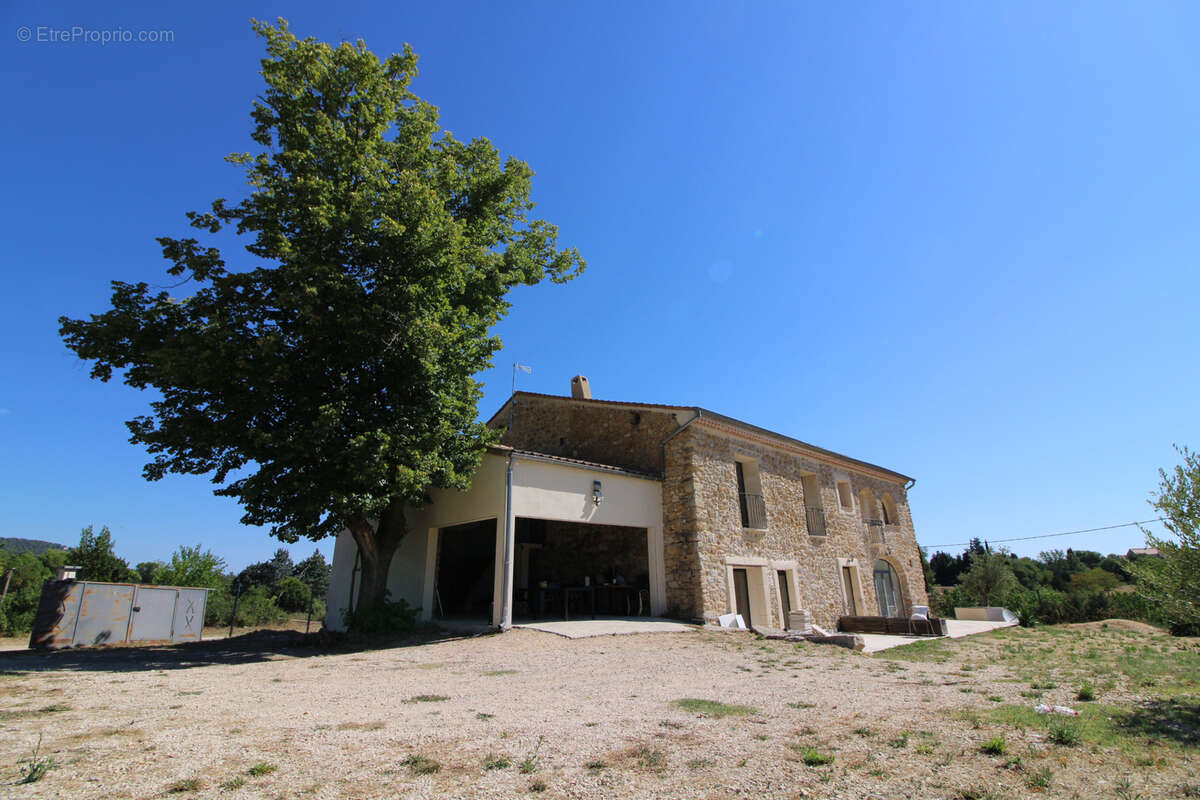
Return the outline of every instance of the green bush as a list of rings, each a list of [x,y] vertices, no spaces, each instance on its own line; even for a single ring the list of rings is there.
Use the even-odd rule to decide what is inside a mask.
[[[248,627],[283,621],[287,614],[279,608],[263,586],[253,586],[244,592],[237,602],[237,627]],[[229,625],[235,601],[235,597],[226,590],[217,590],[209,593],[205,617],[205,625],[223,626]]]
[[[351,631],[368,634],[401,634],[411,632],[415,626],[419,608],[410,608],[405,600],[391,601],[385,599],[373,606],[343,612],[343,619],[346,625]]]
[[[278,606],[286,611],[299,612],[306,612],[312,597],[311,589],[297,577],[288,577],[281,580],[278,585],[275,601]]]

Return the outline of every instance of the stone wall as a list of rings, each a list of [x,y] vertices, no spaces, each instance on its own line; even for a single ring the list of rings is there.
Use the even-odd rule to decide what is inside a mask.
[[[839,559],[853,559],[861,587],[860,613],[878,614],[872,571],[877,558],[890,562],[899,579],[905,615],[911,604],[928,604],[904,484],[864,474],[706,424],[695,424],[668,445],[668,479],[664,487],[664,502],[679,506],[666,512],[668,595],[686,613],[714,622],[718,616],[731,610],[728,569],[731,560],[752,569],[765,567],[768,619],[754,622],[783,628],[776,569],[795,569],[798,585],[790,602],[793,609],[809,609],[818,625],[831,628],[845,611]],[[738,458],[757,461],[767,513],[766,529],[749,531],[742,527],[735,462]],[[877,499],[889,494],[897,512],[896,524],[884,528],[886,540],[871,541],[859,498],[865,488]],[[806,512],[802,476],[806,473],[817,477],[820,507],[825,510],[826,536],[809,535]],[[686,592],[671,593],[671,575],[678,575],[681,582],[694,581],[699,593],[688,605]],[[851,508],[841,509],[835,481],[846,480],[852,489]],[[676,459],[687,476],[678,482],[678,494],[671,489]],[[672,555],[670,543],[690,541],[691,547],[678,547]],[[877,509],[868,509],[867,516],[877,516]]]
[[[606,405],[600,402],[523,394],[518,393],[512,427],[502,438],[503,444],[530,451],[591,461],[657,475],[661,471],[660,443],[680,426],[674,413],[667,409]],[[508,414],[500,414],[493,424],[498,427],[508,426]]]

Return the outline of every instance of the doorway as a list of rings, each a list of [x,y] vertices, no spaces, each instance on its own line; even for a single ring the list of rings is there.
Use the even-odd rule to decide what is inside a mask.
[[[490,620],[495,586],[496,521],[494,518],[472,523],[439,529],[434,601],[434,611],[439,618],[486,618]]]
[[[787,570],[777,570],[778,588],[782,613],[782,626],[785,630],[788,626],[789,615],[792,609],[792,605],[790,595],[789,583]]]
[[[841,567],[845,614],[852,616],[858,616],[860,612],[858,607],[856,595],[854,588],[854,580],[853,567],[847,566]]]
[[[733,577],[735,601],[735,613],[741,614],[747,629],[753,625],[752,618],[747,570],[743,568],[734,568]]]
[[[879,615],[886,617],[895,617],[900,616],[900,595],[894,571],[889,563],[883,560],[877,560],[874,569],[874,579]]]

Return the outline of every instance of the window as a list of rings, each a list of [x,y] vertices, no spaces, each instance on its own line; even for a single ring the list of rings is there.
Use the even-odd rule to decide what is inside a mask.
[[[841,509],[849,511],[853,509],[853,498],[849,481],[838,481],[836,485],[840,505]]]
[[[881,499],[882,517],[884,525],[895,525],[899,524],[899,519],[895,502],[890,495],[885,494]]]
[[[817,476],[813,474],[806,474],[801,476],[807,529],[810,536],[823,536],[827,534],[825,518],[820,496],[820,490]]]
[[[748,529],[767,529],[765,502],[762,493],[761,480],[757,461],[740,459],[735,462],[740,515],[742,527]]]

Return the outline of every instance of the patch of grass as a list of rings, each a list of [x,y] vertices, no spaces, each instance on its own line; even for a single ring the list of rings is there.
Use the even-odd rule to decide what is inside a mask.
[[[790,702],[786,704],[789,708],[798,709],[806,709],[815,708],[817,704],[806,702]]]
[[[982,743],[979,748],[980,752],[987,755],[1003,755],[1007,749],[1007,744],[1003,736],[993,736]]]
[[[872,654],[874,658],[889,660],[942,663],[950,660],[954,653],[955,647],[948,642],[953,640],[933,639],[926,639]]]
[[[602,760],[598,759],[594,759],[585,763],[584,767],[591,771],[598,771],[607,768],[607,764]]]
[[[1025,780],[1026,785],[1030,788],[1040,790],[1048,790],[1051,786],[1053,775],[1052,771],[1048,766],[1044,766],[1039,769],[1028,773]]]
[[[70,706],[59,704],[53,704],[34,709],[16,709],[0,711],[0,721],[5,721],[38,716],[63,712],[71,710]]]
[[[899,736],[893,739],[888,742],[889,746],[896,749],[902,749],[908,746],[909,740],[909,732],[902,732]]]
[[[480,712],[476,714],[476,719],[483,720],[489,720],[494,718],[494,715],[489,713]]]
[[[691,770],[698,770],[710,768],[716,763],[709,759],[701,758],[689,760],[686,765]]]
[[[801,753],[801,759],[804,764],[811,767],[826,766],[833,763],[835,759],[834,754],[823,753],[813,748],[808,748]]]
[[[402,766],[406,766],[413,775],[428,775],[438,773],[441,768],[441,764],[435,760],[420,754],[413,754],[404,759],[401,763]]]
[[[661,751],[650,748],[646,746],[641,746],[634,753],[637,762],[640,767],[651,769],[660,769],[666,766],[666,755]]]
[[[1004,701],[1003,697],[996,695],[988,695],[987,700],[991,702],[995,702],[999,703]]]
[[[917,754],[924,755],[932,754],[935,750],[935,746],[932,744],[925,743],[927,744],[920,744],[914,749]]]
[[[672,701],[671,705],[691,713],[697,713],[716,718],[723,718],[729,716],[745,716],[759,713],[757,708],[748,706],[728,704],[716,701],[692,698],[685,698]]]
[[[1048,733],[1048,740],[1057,745],[1064,746],[1074,746],[1079,744],[1082,738],[1078,727],[1074,724],[1062,721],[1057,721],[1051,724]]]
[[[49,771],[57,766],[55,761],[52,757],[40,755],[40,748],[43,737],[39,734],[38,740],[32,751],[30,758],[23,760],[19,767],[21,779],[17,781],[17,785],[31,784],[40,781]]]
[[[204,788],[203,782],[197,778],[189,778],[176,781],[168,786],[166,791],[172,794],[194,792]]]
[[[536,771],[540,766],[540,761],[538,753],[544,740],[544,736],[539,736],[538,740],[532,753],[525,758],[521,763],[518,770],[523,774],[531,774]]]
[[[408,699],[402,702],[409,703],[436,702],[443,702],[451,699],[447,696],[431,694],[421,694]]]
[[[484,768],[489,771],[506,769],[511,766],[512,762],[507,756],[502,755],[498,756],[494,754],[490,754],[484,762]]]
[[[861,726],[853,730],[853,733],[857,735],[862,737],[867,738],[873,735],[873,731],[869,727]]]
[[[246,781],[244,777],[240,775],[238,775],[220,784],[220,788],[225,791],[234,791],[241,788],[245,785]]]
[[[512,669],[501,669],[497,670],[486,671],[481,674],[484,676],[489,677],[493,677],[509,675],[518,674],[520,670]]]
[[[1118,800],[1144,800],[1143,795],[1133,790],[1131,781],[1127,777],[1123,777],[1116,782],[1115,789],[1115,793]]]
[[[530,792],[539,793],[545,791],[547,788],[547,784],[543,781],[539,779],[534,781],[530,785],[529,790]]]
[[[1096,695],[1094,686],[1089,682],[1085,682],[1076,694],[1076,701],[1087,702],[1095,701]]]
[[[247,773],[250,777],[262,777],[271,774],[278,770],[277,766],[266,762],[260,762],[248,768]]]
[[[373,721],[369,722],[348,722],[337,724],[337,730],[362,730],[366,731],[379,730],[386,727],[386,722],[382,721]]]
[[[988,786],[980,786],[961,789],[956,796],[956,800],[1002,800],[1003,796]]]

